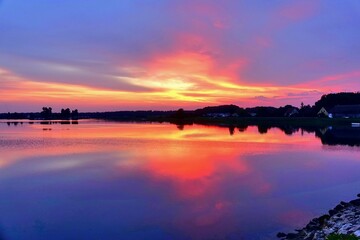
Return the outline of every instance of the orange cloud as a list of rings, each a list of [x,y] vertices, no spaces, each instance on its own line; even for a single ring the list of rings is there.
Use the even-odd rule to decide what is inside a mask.
[[[129,77],[113,75],[109,76],[115,81],[120,81],[134,86],[143,87],[149,91],[136,92],[129,90],[120,90],[104,89],[80,85],[52,82],[39,82],[29,79],[24,79],[2,68],[0,74],[3,86],[0,93],[3,97],[0,103],[5,104],[10,103],[14,104],[33,103],[38,105],[69,106],[80,108],[105,110],[138,109],[172,109],[181,107],[192,108],[217,104],[227,104],[231,103],[249,105],[259,104],[259,96],[264,98],[281,100],[282,98],[289,99],[289,92],[295,96],[304,92],[313,92],[319,89],[309,85],[297,86],[282,86],[251,84],[241,84],[242,80],[238,78],[239,73],[247,64],[245,58],[231,61],[220,68],[216,55],[210,54],[205,45],[203,49],[177,51],[167,54],[157,55],[142,66],[134,67],[120,67],[121,71],[129,73]],[[204,41],[200,38],[188,36],[185,39],[186,45],[190,46],[192,42],[202,45]]]

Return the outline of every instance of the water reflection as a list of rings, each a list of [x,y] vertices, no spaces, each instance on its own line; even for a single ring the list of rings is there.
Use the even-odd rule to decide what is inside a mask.
[[[357,128],[353,128],[335,127],[336,128],[331,128],[323,129],[323,131],[318,131],[316,132],[317,136],[321,138],[321,142],[325,145],[341,145],[356,146],[360,147],[360,128],[356,127]]]
[[[288,125],[279,126],[273,127],[275,126],[263,125],[257,125],[258,133],[261,134],[267,134],[270,129],[277,129],[281,130],[285,134],[291,136],[301,131],[301,135],[304,135],[304,133],[312,133],[321,140],[322,144],[327,145],[345,145],[354,147],[355,146],[360,146],[360,127],[325,127],[321,128],[315,127],[296,127]],[[238,126],[239,133],[243,133],[247,131],[248,126]],[[235,126],[229,126],[228,129],[231,136],[235,135]]]
[[[22,126],[23,122],[6,122],[8,126],[13,126],[11,125],[16,126],[18,126],[18,124],[21,124]]]
[[[323,148],[322,135],[334,134],[335,128],[327,129],[266,128],[266,134],[259,134],[258,126],[219,127],[188,125],[180,131],[178,126],[166,124],[122,124],[107,122],[82,122],[78,124],[53,124],[46,126],[39,124],[25,124],[21,127],[8,127],[0,123],[0,221],[3,226],[3,233],[10,239],[192,239],[273,239],[278,231],[288,231],[301,226],[313,217],[325,212],[340,200],[351,199],[358,191],[360,161],[358,161],[359,148]],[[343,138],[349,133],[337,134]],[[50,126],[52,131],[42,131]]]
[[[360,146],[360,127],[330,127],[332,126],[320,128],[311,126],[303,127],[297,127],[289,125],[283,124],[285,125],[278,125],[274,126],[268,125],[256,125],[259,134],[267,134],[269,130],[274,129],[279,129],[285,134],[290,136],[299,132],[303,135],[306,133],[313,133],[316,137],[320,138],[321,142],[325,145],[339,145],[356,146]],[[79,120],[59,120],[57,121],[29,121],[25,123],[32,124],[51,125],[55,124],[68,125],[72,124],[75,125],[79,124]],[[244,125],[216,126],[213,127],[228,128],[229,133],[232,137],[235,133],[235,131],[237,128],[239,133],[245,133],[249,126],[249,125],[242,124]],[[23,125],[24,123],[23,121],[11,121],[1,122],[0,120],[0,124],[5,123],[9,126],[14,126]],[[181,123],[176,125],[177,129],[181,131],[185,130],[185,125],[192,126],[192,124]],[[43,128],[43,130],[51,130],[51,128]]]

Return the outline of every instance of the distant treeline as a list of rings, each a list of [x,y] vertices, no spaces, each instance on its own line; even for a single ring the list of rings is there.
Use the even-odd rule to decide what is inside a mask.
[[[320,100],[315,103],[314,107],[315,111],[319,110],[323,107],[327,109],[331,109],[333,107],[337,105],[359,105],[360,103],[360,92],[355,92],[357,93],[335,93],[331,94],[323,95]]]
[[[72,119],[75,120],[79,119],[79,113],[77,109],[71,111],[69,108],[63,109],[62,108],[60,113],[56,113],[52,112],[52,108],[50,107],[43,107],[41,112],[37,112],[35,113],[31,112],[27,113],[16,113],[18,112],[13,113],[7,112],[9,113],[4,113],[0,114],[0,119],[20,119],[41,120],[51,120],[55,119],[68,120]]]
[[[43,119],[47,120],[56,119],[86,119],[90,118],[129,121],[165,121],[180,119],[180,120],[201,117],[206,117],[210,118],[215,117],[295,117],[316,117],[320,109],[324,107],[328,110],[337,105],[353,105],[360,104],[360,92],[356,92],[354,93],[336,93],[324,95],[312,106],[301,103],[299,107],[288,105],[277,108],[275,107],[261,106],[250,108],[244,108],[234,105],[211,106],[195,110],[187,111],[182,109],[171,111],[125,111],[103,112],[88,112],[80,113],[77,109],[71,110],[68,108],[62,109],[60,113],[53,113],[51,107],[43,107],[41,112],[33,113],[6,113],[0,114],[0,119]]]
[[[234,105],[226,105],[207,107],[193,111],[185,111],[180,109],[172,116],[175,118],[183,118],[204,116],[211,117],[231,116],[246,117],[313,117],[317,117],[320,109],[324,107],[325,109],[329,110],[338,105],[360,105],[360,92],[355,93],[335,93],[324,95],[312,106],[301,103],[299,107],[288,105],[281,107],[277,108],[275,107],[261,106],[249,108],[242,108],[238,106]]]

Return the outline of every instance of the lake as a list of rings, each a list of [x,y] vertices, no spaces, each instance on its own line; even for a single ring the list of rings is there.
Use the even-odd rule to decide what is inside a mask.
[[[328,128],[315,130],[264,128],[253,126],[234,128],[194,125],[188,126],[154,123],[123,123],[82,120],[76,124],[13,122],[0,121],[0,240],[25,240],[117,239],[149,239],[153,240],[180,239],[275,239],[278,231],[288,232],[301,227],[314,217],[324,214],[342,200],[352,200],[360,191],[360,145],[358,128]]]

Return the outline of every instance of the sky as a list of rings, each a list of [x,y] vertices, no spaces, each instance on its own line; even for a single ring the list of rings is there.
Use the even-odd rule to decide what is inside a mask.
[[[261,106],[272,106],[312,104],[324,94],[343,91],[360,91],[360,0],[271,0],[119,0],[64,0],[60,1],[38,0],[0,0],[0,112],[29,111],[40,111],[43,106],[52,106],[55,111],[68,107],[82,111],[145,110],[194,109],[210,105],[235,104],[242,107]]]

